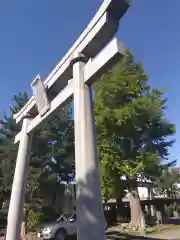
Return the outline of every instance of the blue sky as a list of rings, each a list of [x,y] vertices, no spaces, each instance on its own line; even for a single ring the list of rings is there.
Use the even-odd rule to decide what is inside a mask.
[[[7,0],[0,2],[0,87],[0,117],[6,111],[11,103],[11,99],[14,93],[25,91],[31,94],[30,83],[39,72],[44,79],[63,56],[85,27],[93,16],[102,0],[53,0],[33,0],[27,1],[21,0],[17,1]],[[167,113],[167,118],[177,125],[176,142],[171,150],[171,156],[172,160],[180,157],[180,126],[178,105],[180,84],[180,63],[179,59],[180,51],[180,16],[179,12],[180,6],[180,0],[132,0],[132,4],[128,12],[122,20],[120,26],[117,36],[133,51],[137,59],[143,62],[146,72],[149,74],[151,86],[167,89],[166,95],[169,99]]]

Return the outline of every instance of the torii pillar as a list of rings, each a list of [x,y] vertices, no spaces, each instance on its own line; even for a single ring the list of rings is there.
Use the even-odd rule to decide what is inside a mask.
[[[76,176],[76,183],[77,191],[76,200],[77,222],[77,236],[78,240],[93,240],[91,239],[104,240],[105,238],[105,221],[102,202],[99,169],[99,162],[97,157],[97,153],[95,140],[94,125],[94,121],[93,106],[91,89],[84,81],[84,69],[85,65],[86,57],[79,53],[73,60],[73,70],[74,92],[74,110],[75,132],[75,154]]]
[[[26,116],[23,120],[22,128],[21,133],[21,139],[19,144],[19,148],[17,158],[15,170],[13,183],[11,195],[10,204],[8,213],[7,226],[6,236],[6,240],[19,240],[21,226],[23,215],[24,198],[25,196],[26,187],[28,175],[28,169],[30,158],[31,146],[32,138],[32,134],[27,134],[27,128],[30,120]]]

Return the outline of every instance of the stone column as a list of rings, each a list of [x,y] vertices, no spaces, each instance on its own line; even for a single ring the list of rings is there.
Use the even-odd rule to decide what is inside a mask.
[[[153,200],[154,196],[153,190],[151,185],[150,187],[149,185],[148,190],[149,196],[149,200]],[[155,207],[154,205],[150,205],[150,213],[152,217],[155,217],[156,216],[156,212]]]
[[[99,169],[99,161],[97,157],[97,153],[95,140],[94,125],[94,120],[93,113],[91,89],[88,85],[84,84],[84,57],[80,54],[75,58],[73,60],[73,70],[74,92],[74,110],[75,132],[75,152],[76,174],[76,182],[77,186],[76,193],[76,202],[77,224],[77,240],[90,240],[94,239],[103,240],[105,239],[104,216],[102,201],[101,196],[100,178]]]
[[[19,148],[17,158],[12,189],[10,202],[8,214],[7,231],[6,236],[6,240],[19,240],[20,238],[20,234],[22,219],[23,217],[24,199],[26,187],[28,174],[28,169],[30,158],[31,142],[32,138],[26,132],[29,121],[26,117],[23,121],[23,123],[21,133],[21,139],[19,144]]]

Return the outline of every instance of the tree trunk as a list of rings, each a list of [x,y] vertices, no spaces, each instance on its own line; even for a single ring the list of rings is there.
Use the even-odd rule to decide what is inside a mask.
[[[3,198],[0,198],[0,209],[4,208],[3,207]]]
[[[52,195],[52,201],[51,205],[53,208],[56,204],[57,195],[59,183],[57,178],[56,180],[53,187],[54,191]]]
[[[55,185],[55,187],[52,199],[52,207],[54,207],[56,203],[57,193],[57,187]]]
[[[116,201],[117,209],[119,210],[121,206],[122,202],[122,196],[118,197],[116,197]]]
[[[141,207],[140,200],[138,192],[137,187],[134,187],[129,189],[129,199],[131,215],[131,219],[130,226],[133,230],[138,231],[144,231],[145,229],[145,220],[143,212]]]
[[[5,191],[2,190],[1,194],[0,195],[0,209],[4,208],[3,207],[3,203],[4,203],[6,198],[4,197],[6,196]]]

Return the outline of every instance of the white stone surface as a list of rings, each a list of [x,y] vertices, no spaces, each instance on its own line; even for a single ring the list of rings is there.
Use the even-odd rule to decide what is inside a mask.
[[[138,191],[140,199],[149,199],[150,195],[149,197],[149,192],[147,187],[138,187]]]

